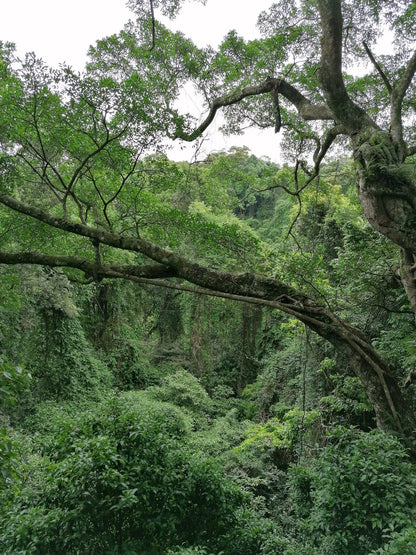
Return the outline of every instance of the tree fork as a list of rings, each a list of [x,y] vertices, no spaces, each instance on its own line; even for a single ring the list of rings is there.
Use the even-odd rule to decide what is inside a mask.
[[[367,129],[353,136],[354,156],[357,179],[357,190],[364,213],[372,227],[387,237],[404,250],[415,253],[416,248],[416,186],[413,174],[413,169],[402,160],[393,140],[388,132],[374,129]]]

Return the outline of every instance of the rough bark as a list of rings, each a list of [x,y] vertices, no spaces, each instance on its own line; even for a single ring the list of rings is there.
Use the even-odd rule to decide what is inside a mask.
[[[343,24],[341,8],[341,0],[319,0],[318,5],[321,18],[322,33],[321,38],[321,61],[318,75],[325,99],[335,121],[345,126],[349,132],[353,133],[366,126],[376,127],[374,123],[364,110],[353,102],[347,93],[342,74],[342,36]]]
[[[388,132],[370,129],[357,134],[353,139],[358,193],[364,213],[370,224],[381,233],[407,251],[416,252],[416,186],[410,168],[400,159],[396,146]]]
[[[160,264],[134,265],[119,265],[115,264],[109,265],[102,264],[90,259],[74,256],[51,255],[43,253],[33,252],[6,253],[0,251],[0,263],[10,265],[28,264],[48,266],[52,268],[71,268],[79,270],[85,274],[87,278],[92,277],[96,280],[100,280],[106,278],[132,278],[157,279],[175,277],[175,271],[168,267]]]
[[[405,93],[416,70],[416,53],[409,61],[400,79],[389,90],[391,97],[391,132],[382,131],[366,113],[350,99],[345,87],[342,75],[342,32],[343,24],[340,0],[319,0],[318,4],[321,18],[322,27],[320,81],[325,98],[336,122],[343,125],[352,140],[357,177],[358,192],[365,216],[373,227],[407,251],[416,252],[416,188],[414,179],[404,163],[406,150],[404,143],[401,117],[402,105]]]

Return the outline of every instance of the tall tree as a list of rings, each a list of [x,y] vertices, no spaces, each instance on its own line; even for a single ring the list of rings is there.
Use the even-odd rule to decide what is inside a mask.
[[[230,130],[242,127],[246,121],[259,126],[284,130],[286,146],[295,159],[295,190],[289,191],[299,199],[303,189],[318,176],[320,164],[336,139],[343,137],[354,155],[358,191],[364,214],[372,226],[400,247],[402,254],[401,280],[411,305],[416,313],[416,228],[415,183],[411,162],[414,155],[412,117],[416,55],[413,51],[416,10],[406,2],[359,0],[277,1],[258,18],[263,39],[246,42],[232,30],[217,50],[197,48],[179,33],[173,34],[155,20],[156,2],[129,1],[138,18],[117,35],[99,42],[90,51],[90,61],[83,76],[67,68],[52,72],[31,55],[17,68],[10,45],[3,45],[1,53],[0,170],[0,201],[2,210],[0,263],[7,264],[36,264],[80,270],[90,279],[119,278],[156,283],[172,288],[190,288],[183,281],[193,284],[198,292],[271,306],[299,319],[347,356],[365,387],[380,426],[409,434],[415,430],[415,419],[410,406],[404,400],[396,377],[362,332],[333,313],[322,301],[269,276],[254,272],[258,266],[249,255],[250,243],[231,226],[222,227],[166,204],[155,192],[174,187],[173,170],[163,157],[144,158],[161,147],[167,139],[195,140],[203,134],[222,107]],[[206,264],[197,247],[191,256],[183,256],[175,233],[178,229],[197,243],[202,237],[240,255],[221,270]],[[205,100],[208,114],[198,126],[190,115],[178,112],[176,101],[185,83],[192,82]],[[388,27],[400,38],[400,52],[377,59],[373,52],[376,41]],[[347,69],[365,58],[370,61],[370,70],[363,78],[349,76]],[[166,5],[168,15],[173,15],[182,2],[173,0]],[[306,163],[308,150],[313,150],[311,167]],[[244,262],[246,273],[235,272]],[[15,233],[24,227],[18,242]]]

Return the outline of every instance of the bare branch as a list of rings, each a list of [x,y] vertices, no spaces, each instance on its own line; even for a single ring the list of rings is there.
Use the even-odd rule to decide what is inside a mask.
[[[332,145],[337,136],[344,134],[347,134],[347,129],[342,125],[335,125],[329,129],[324,136],[322,144],[319,150],[315,153],[314,158],[315,163],[314,170],[316,174],[319,172],[320,163],[321,163],[327,152]]]
[[[155,16],[154,11],[153,0],[149,0],[150,2],[151,17],[152,23],[152,44],[149,50],[150,51],[152,51],[154,49],[155,45]]]
[[[367,54],[375,68],[378,72],[385,84],[386,88],[390,95],[392,92],[392,87],[388,79],[388,78],[376,60],[373,54],[365,41],[363,41],[363,45],[365,49]]]
[[[403,139],[402,110],[403,99],[416,71],[416,50],[408,62],[405,70],[400,79],[394,86],[391,95],[391,133],[393,140],[398,147],[400,153],[404,158],[405,151]]]
[[[275,134],[279,132],[281,128],[281,116],[279,98],[279,89],[278,84],[277,82],[274,88],[271,92],[272,97],[275,110],[275,129],[274,127]]]
[[[208,127],[212,122],[218,110],[223,107],[230,106],[239,102],[246,98],[272,92],[277,91],[294,105],[298,111],[299,115],[305,120],[332,120],[333,116],[331,112],[325,104],[314,104],[294,87],[282,79],[273,78],[269,78],[258,85],[247,86],[240,90],[234,91],[212,101],[208,114],[205,119],[194,131],[189,134],[185,132],[179,123],[174,135],[174,139],[179,138],[183,140],[191,142],[201,135]]]
[[[341,125],[335,125],[328,130],[324,136],[322,144],[317,137],[315,138],[317,145],[313,156],[315,164],[312,172],[307,170],[305,163],[298,160],[295,166],[295,180],[296,188],[294,191],[283,185],[277,183],[263,189],[256,190],[256,192],[263,192],[277,188],[280,188],[290,195],[297,196],[319,175],[320,165],[330,147],[337,136],[343,134],[347,134],[347,130]],[[299,187],[298,184],[297,173],[300,166],[304,173],[308,175],[307,181]]]

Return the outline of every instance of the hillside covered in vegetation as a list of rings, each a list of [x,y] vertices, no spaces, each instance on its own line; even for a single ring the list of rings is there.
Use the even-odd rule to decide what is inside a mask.
[[[414,519],[416,471],[400,440],[377,430],[375,413],[348,359],[293,318],[272,307],[187,291],[178,280],[170,285],[74,278],[70,273],[49,268],[17,265],[1,267],[1,344],[2,446],[1,544],[4,553],[248,553],[405,553],[395,546],[415,546]],[[144,164],[140,187],[147,234],[207,263],[233,270],[265,270],[320,298],[343,318],[361,327],[405,383],[416,350],[412,314],[397,283],[397,250],[364,222],[356,194],[351,163],[343,158],[324,165],[319,183],[304,195],[300,215],[296,199],[287,196],[276,183],[293,186],[292,170],[252,156],[246,149],[232,149],[192,166],[171,162],[163,156],[150,157]],[[16,232],[15,240],[33,242],[34,230]],[[405,389],[411,402],[414,394],[412,385]],[[152,206],[152,220],[144,210]]]
[[[247,40],[231,30],[218,47],[200,47],[158,21],[159,14],[173,18],[185,1],[128,0],[133,16],[120,33],[104,38],[90,48],[85,69],[80,73],[65,64],[51,69],[32,52],[19,60],[13,44],[0,42],[0,552],[6,554],[255,555],[409,555],[416,552],[416,419],[415,406],[416,224],[415,135],[416,12],[414,3],[370,0],[279,0],[258,16],[259,39]],[[198,156],[205,133],[221,112],[223,133],[242,133],[246,127],[271,128],[281,135],[282,163],[256,157],[245,147]],[[169,147],[195,142],[195,156],[191,163],[170,160]],[[188,89],[202,105],[199,119],[181,110],[181,95]],[[378,47],[387,30],[392,40],[390,52],[380,55]]]

